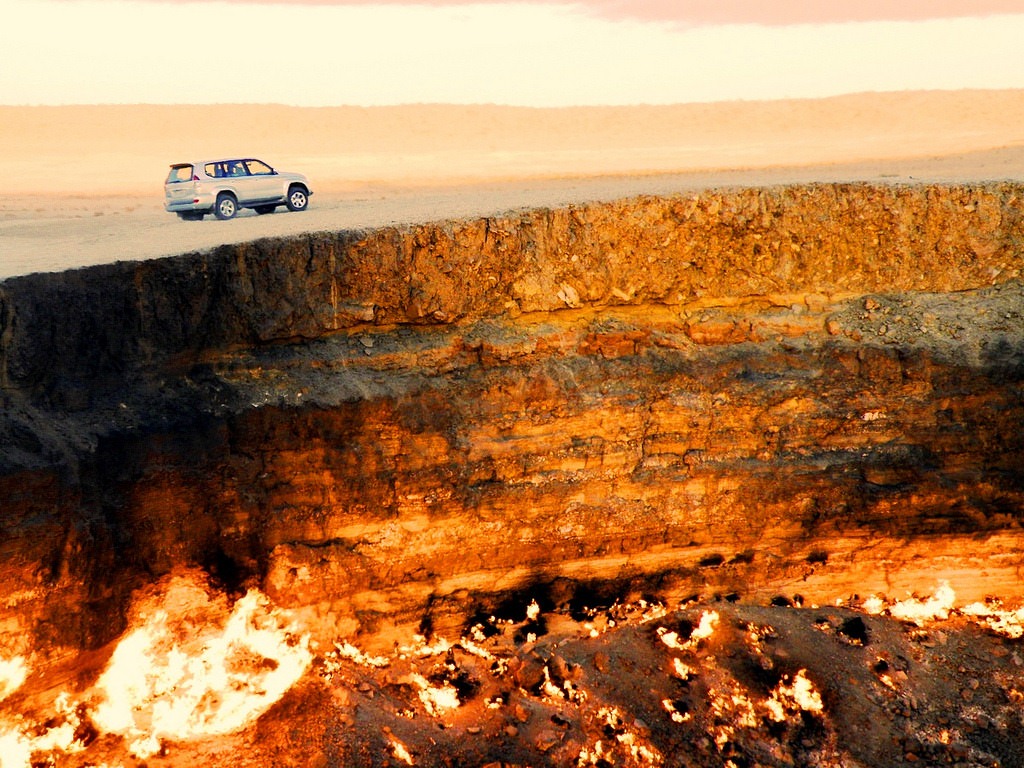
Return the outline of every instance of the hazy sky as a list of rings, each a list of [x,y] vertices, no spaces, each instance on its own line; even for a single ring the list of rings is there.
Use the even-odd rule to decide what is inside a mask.
[[[659,103],[822,96],[873,90],[986,88],[1024,88],[1024,0],[582,0],[578,2],[521,2],[310,0],[305,2],[260,0],[0,0],[0,104],[272,102],[308,106],[353,104],[368,105],[428,102],[514,104],[532,106]]]

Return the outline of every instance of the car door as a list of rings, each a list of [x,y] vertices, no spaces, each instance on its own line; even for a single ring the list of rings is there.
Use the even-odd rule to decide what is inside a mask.
[[[255,187],[255,182],[249,175],[243,159],[224,161],[223,166],[223,176],[225,185],[233,191],[237,198],[239,204],[244,205],[258,199],[258,191]]]
[[[280,178],[268,164],[256,159],[246,159],[245,164],[248,174],[248,183],[252,196],[249,200],[260,201],[280,200],[283,194]]]

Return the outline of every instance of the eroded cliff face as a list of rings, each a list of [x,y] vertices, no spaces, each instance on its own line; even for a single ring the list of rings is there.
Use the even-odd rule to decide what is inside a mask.
[[[392,627],[456,632],[528,592],[552,608],[640,595],[672,601],[696,594],[763,604],[777,594],[824,601],[857,593],[910,591],[946,580],[966,599],[1019,598],[1024,504],[1024,229],[1021,186],[1006,184],[964,187],[835,185],[726,191],[532,211],[484,220],[263,241],[168,259],[9,280],[0,285],[0,379],[4,409],[0,447],[2,645],[40,660],[42,690],[71,675],[94,675],[104,646],[125,630],[130,594],[182,569],[202,569],[231,594],[256,585],[322,642],[355,637],[366,648],[393,642]]]

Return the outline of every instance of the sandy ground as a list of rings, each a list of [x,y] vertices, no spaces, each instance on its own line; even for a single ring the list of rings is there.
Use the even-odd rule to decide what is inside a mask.
[[[304,109],[270,105],[212,106],[0,107],[0,279],[35,272],[57,271],[113,261],[153,258],[262,237],[486,215],[526,208],[718,187],[857,180],[890,183],[1024,179],[1024,91],[962,91],[858,95],[819,100],[598,108],[536,109],[423,105],[405,107]],[[283,169],[306,172],[315,187],[311,207],[306,213],[259,216],[247,211],[233,221],[182,222],[162,209],[162,180],[171,161],[233,154],[256,155]]]

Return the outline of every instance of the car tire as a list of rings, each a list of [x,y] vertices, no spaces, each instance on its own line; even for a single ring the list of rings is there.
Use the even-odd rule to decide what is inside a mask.
[[[261,206],[257,206],[255,209],[257,213],[262,215],[269,214],[274,212],[277,206],[271,205],[263,205]]]
[[[234,195],[225,192],[218,195],[214,209],[215,216],[221,220],[228,220],[234,218],[238,212],[238,204]]]
[[[289,188],[286,204],[289,210],[295,212],[305,210],[308,206],[309,199],[307,190],[300,186],[293,186]]]

